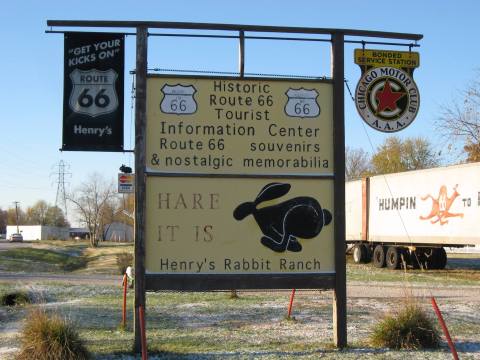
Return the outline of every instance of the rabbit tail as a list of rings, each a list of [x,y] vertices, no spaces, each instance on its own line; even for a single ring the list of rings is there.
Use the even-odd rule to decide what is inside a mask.
[[[256,204],[253,202],[245,202],[236,207],[233,213],[234,218],[237,220],[241,220],[243,219],[254,212],[256,208]]]
[[[324,226],[329,225],[332,220],[332,215],[330,211],[326,209],[323,209],[323,214]]]

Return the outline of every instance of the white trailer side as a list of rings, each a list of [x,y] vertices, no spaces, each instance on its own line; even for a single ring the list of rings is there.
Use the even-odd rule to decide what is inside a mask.
[[[346,182],[345,187],[345,197],[346,227],[346,240],[351,241],[366,240],[365,225],[364,220],[366,210],[363,204],[365,202],[363,189],[364,187],[365,180],[357,180]]]
[[[476,249],[480,248],[480,162],[461,165],[375,176],[358,181],[346,183],[346,239],[348,244],[353,244],[353,258],[356,263],[372,261],[376,267],[386,266],[392,269],[408,266],[419,266],[431,269],[441,269],[445,267],[447,260],[446,248],[451,250],[457,248]]]
[[[480,163],[469,164],[408,172],[370,177],[370,201],[368,240],[374,242],[412,244],[432,244],[444,246],[451,246],[480,245]]]

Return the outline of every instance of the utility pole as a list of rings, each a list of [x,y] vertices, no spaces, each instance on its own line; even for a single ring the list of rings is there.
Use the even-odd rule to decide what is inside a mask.
[[[16,216],[16,220],[17,234],[21,232],[19,230],[18,217],[18,206],[19,202],[17,201],[15,201],[14,204],[15,204]]]

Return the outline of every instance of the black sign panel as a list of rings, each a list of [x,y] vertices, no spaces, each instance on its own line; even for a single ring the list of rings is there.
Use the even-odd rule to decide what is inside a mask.
[[[64,105],[62,150],[101,151],[123,151],[124,81],[124,35],[112,33],[92,33],[65,33],[64,44]]]

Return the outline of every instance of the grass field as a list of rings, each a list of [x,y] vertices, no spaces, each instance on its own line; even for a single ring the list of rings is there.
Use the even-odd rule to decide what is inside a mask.
[[[444,342],[442,349],[429,351],[394,351],[370,347],[368,337],[375,322],[385,314],[402,305],[405,296],[394,293],[394,289],[403,288],[407,294],[409,289],[426,288],[425,295],[417,295],[417,299],[433,317],[428,294],[438,294],[437,299],[459,351],[460,359],[480,359],[480,295],[479,275],[480,271],[480,259],[470,255],[452,256],[447,269],[443,271],[393,271],[377,269],[370,265],[357,265],[348,260],[347,271],[349,294],[347,305],[348,317],[348,348],[340,351],[333,348],[332,311],[332,291],[298,291],[294,301],[293,319],[286,319],[290,291],[254,292],[239,291],[239,299],[230,299],[228,292],[169,292],[147,293],[147,337],[150,359],[421,359],[452,359]],[[131,354],[133,340],[132,323],[133,291],[129,290],[128,298],[127,331],[120,330],[122,297],[121,276],[118,274],[118,285],[80,285],[56,281],[37,281],[33,283],[14,283],[2,281],[0,274],[0,293],[19,289],[29,292],[35,301],[33,305],[13,307],[0,307],[0,358],[11,359],[18,344],[18,334],[30,308],[43,307],[49,311],[61,314],[75,324],[90,351],[99,359],[135,359]],[[0,271],[30,271],[35,268],[47,273],[96,274],[117,274],[116,255],[134,250],[131,245],[103,244],[98,249],[91,249],[84,243],[49,243],[35,244],[32,248],[0,251]],[[75,268],[64,267],[72,261],[82,265]]]
[[[89,247],[87,242],[81,241],[44,241],[40,242],[32,242],[30,247],[15,248],[3,251],[0,251],[0,271],[34,273],[54,273],[63,272],[80,273],[118,274],[119,270],[116,262],[118,254],[128,253],[133,255],[133,245],[129,244],[105,242],[96,248]]]

